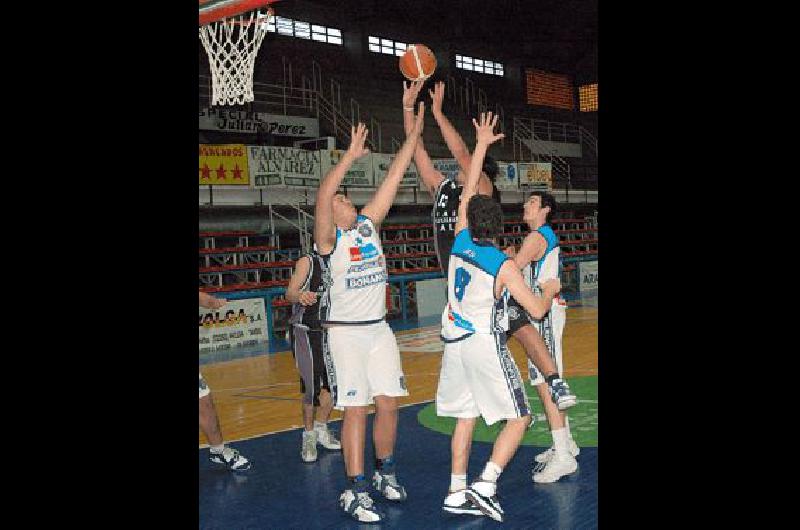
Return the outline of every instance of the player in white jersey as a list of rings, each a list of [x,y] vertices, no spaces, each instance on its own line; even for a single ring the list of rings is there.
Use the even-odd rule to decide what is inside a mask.
[[[460,167],[455,183],[445,178],[433,165],[420,139],[414,154],[414,160],[421,178],[434,198],[434,222],[436,249],[443,272],[447,275],[447,261],[455,234],[453,228],[464,176],[468,170],[472,157],[463,139],[444,114],[442,110],[445,87],[443,82],[438,82],[429,93],[432,99],[432,113],[451,152]],[[544,407],[548,421],[557,421],[558,409],[565,409],[576,404],[576,399],[563,379],[559,378],[557,368],[541,336],[528,320],[520,318],[522,312],[515,310],[518,306],[512,298],[508,333],[522,345],[528,358],[544,376],[553,400],[559,407]],[[500,202],[499,193],[493,182],[498,170],[496,163],[486,156],[482,165],[478,193],[491,196]],[[422,81],[405,86],[403,97],[405,131],[410,130],[412,122],[409,110],[413,105],[423,85]]]
[[[524,204],[523,219],[531,229],[513,260],[521,269],[527,285],[535,292],[539,291],[541,282],[560,277],[560,249],[557,236],[548,223],[555,213],[557,205],[552,193],[534,192]],[[579,453],[579,448],[572,438],[566,412],[553,410],[547,415],[554,446],[535,457],[539,465],[534,468],[533,481],[540,483],[553,482],[578,470],[575,458]],[[553,301],[551,308],[543,318],[532,318],[520,308],[516,308],[523,319],[532,323],[541,334],[562,378],[563,376],[562,336],[566,318],[566,303],[558,296]],[[530,383],[536,387],[545,410],[555,408],[549,397],[544,378],[533,364],[528,362]]]
[[[480,171],[488,146],[505,135],[492,133],[498,119],[489,113],[481,115],[480,124],[475,121],[477,142],[470,165],[456,224],[456,235],[448,267],[448,303],[442,316],[442,336],[445,346],[436,398],[437,415],[458,418],[451,442],[451,484],[442,509],[452,513],[484,514],[502,522],[504,513],[496,497],[497,481],[503,469],[514,455],[531,420],[529,405],[520,373],[505,343],[505,307],[510,293],[531,315],[542,316],[549,309],[552,299],[560,289],[559,279],[554,279],[542,285],[542,296],[536,296],[526,286],[518,267],[496,245],[496,238],[502,228],[501,206],[494,199],[477,193]],[[467,468],[474,425],[479,414],[490,425],[500,420],[507,422],[495,442],[491,456],[480,476],[467,488]]]
[[[362,123],[352,130],[350,146],[339,162],[324,178],[317,193],[314,237],[319,255],[328,256],[332,284],[321,303],[327,305],[327,316],[323,324],[327,329],[328,348],[324,348],[330,388],[336,407],[344,410],[341,439],[348,484],[339,501],[345,512],[360,522],[378,522],[384,518],[368,493],[364,469],[366,418],[369,405],[375,404],[376,412],[373,425],[373,438],[376,460],[372,484],[388,500],[403,501],[407,496],[405,489],[396,480],[394,454],[398,414],[397,397],[408,395],[396,340],[385,319],[386,307],[387,267],[380,240],[380,224],[388,213],[422,131],[424,119],[424,104],[420,103],[419,112],[412,130],[388,170],[385,180],[359,214],[348,198],[336,192],[344,176],[355,160],[370,153],[364,146],[368,130]]]
[[[199,424],[208,441],[210,448],[209,461],[213,463],[223,465],[234,471],[242,471],[251,468],[251,463],[237,450],[225,445],[219,424],[219,420],[214,405],[210,390],[203,376],[199,373]],[[203,292],[199,292],[199,305],[211,309],[217,309],[223,307],[228,301],[214,297]]]

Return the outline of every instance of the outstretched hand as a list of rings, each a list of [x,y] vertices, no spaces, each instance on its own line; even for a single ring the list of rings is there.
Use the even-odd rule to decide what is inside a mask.
[[[445,93],[445,85],[443,81],[438,81],[434,86],[433,90],[429,89],[429,93],[432,99],[432,113],[441,112]]]
[[[504,133],[500,133],[495,135],[493,131],[498,119],[497,115],[493,116],[493,112],[480,113],[480,123],[473,118],[473,124],[476,129],[476,139],[478,143],[482,143],[488,146],[489,145],[505,137]]]
[[[365,148],[365,144],[368,133],[368,130],[363,123],[359,122],[357,127],[351,127],[351,143],[346,153],[354,159],[356,159],[365,156],[370,152],[368,148]]]
[[[410,82],[412,83],[403,82],[404,91],[403,92],[402,102],[404,109],[413,108],[415,102],[424,84],[424,80]]]

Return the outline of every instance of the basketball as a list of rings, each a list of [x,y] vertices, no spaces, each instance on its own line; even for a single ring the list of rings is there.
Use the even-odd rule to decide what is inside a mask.
[[[437,63],[436,59],[432,51],[426,46],[419,44],[410,44],[407,48],[404,54],[400,57],[399,66],[402,74],[409,80],[413,81],[424,80],[428,78],[434,73]]]

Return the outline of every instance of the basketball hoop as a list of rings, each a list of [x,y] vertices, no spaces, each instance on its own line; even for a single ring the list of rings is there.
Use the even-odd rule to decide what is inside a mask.
[[[265,13],[257,10],[210,22],[199,27],[199,35],[208,56],[212,77],[212,105],[240,105],[254,100],[253,87],[253,76],[255,59],[267,30],[268,19],[274,14],[271,8]]]

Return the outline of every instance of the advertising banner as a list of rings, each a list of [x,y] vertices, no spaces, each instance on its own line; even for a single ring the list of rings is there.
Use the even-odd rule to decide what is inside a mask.
[[[253,345],[267,340],[265,305],[263,297],[250,299],[232,300],[220,309],[199,308],[199,353],[230,349],[237,347]]]
[[[204,145],[199,144],[199,182],[200,186],[211,185],[240,185],[245,186],[249,185],[248,159],[246,154],[244,145],[238,144]]]

